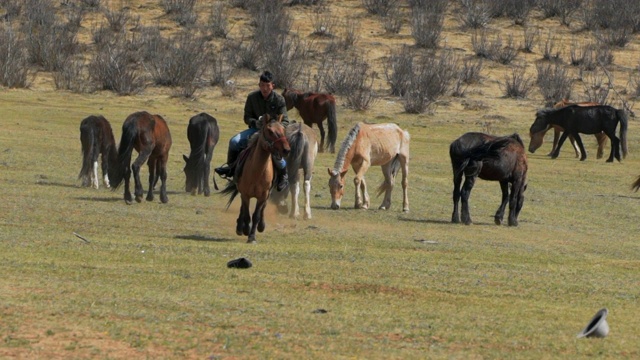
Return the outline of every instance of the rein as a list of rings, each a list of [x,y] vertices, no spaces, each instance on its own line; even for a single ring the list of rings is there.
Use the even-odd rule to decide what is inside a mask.
[[[275,139],[271,140],[263,133],[265,132],[260,132],[263,134],[261,134],[264,141],[266,142],[267,146],[266,150],[272,151],[276,144],[287,140],[285,135],[283,135]]]

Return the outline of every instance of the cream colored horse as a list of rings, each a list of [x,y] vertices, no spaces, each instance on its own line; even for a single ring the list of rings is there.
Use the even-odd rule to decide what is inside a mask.
[[[402,169],[403,205],[403,211],[408,213],[409,209],[407,189],[408,185],[408,172],[410,135],[407,131],[403,130],[398,126],[390,123],[382,124],[375,124],[357,123],[349,132],[342,144],[333,169],[328,168],[329,178],[329,186],[332,198],[331,209],[339,209],[341,200],[344,194],[345,177],[351,164],[356,174],[354,180],[356,190],[355,203],[355,209],[369,209],[370,201],[364,176],[370,166],[381,166],[385,179],[378,189],[378,195],[385,191],[384,199],[379,208],[385,210],[391,208],[391,194],[398,170]]]

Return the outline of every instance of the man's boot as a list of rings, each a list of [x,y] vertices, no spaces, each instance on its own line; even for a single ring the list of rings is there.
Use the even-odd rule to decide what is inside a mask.
[[[286,165],[284,168],[280,169],[276,169],[277,174],[276,183],[276,187],[277,191],[283,191],[288,185],[288,177]]]
[[[227,163],[213,170],[220,176],[224,178],[233,178],[235,171],[235,163],[238,156],[240,152],[229,149],[227,155]]]

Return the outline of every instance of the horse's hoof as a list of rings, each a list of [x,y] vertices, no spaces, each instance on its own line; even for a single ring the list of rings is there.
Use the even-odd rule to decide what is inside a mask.
[[[502,220],[498,218],[495,218],[494,221],[496,225],[500,225],[502,224]]]
[[[154,197],[152,196],[148,196],[144,199],[146,199],[146,201],[150,202],[154,200]]]
[[[403,212],[406,213],[410,212],[409,211],[409,208],[403,208]]]
[[[384,206],[382,205],[377,209],[382,210],[386,210],[388,209]]]
[[[266,228],[266,224],[264,223],[260,223],[257,228],[258,232],[264,232],[265,228]]]
[[[516,227],[518,226],[518,222],[516,221],[509,221],[509,226],[513,226]]]
[[[247,243],[256,243],[256,240],[255,235],[252,235],[248,237],[248,239]]]
[[[135,199],[136,202],[141,203],[142,201],[142,197],[140,196],[136,196]]]
[[[162,198],[164,197],[161,197],[161,203],[165,204],[168,203],[168,198],[166,197]]]
[[[126,205],[131,205],[132,203],[132,201],[130,200],[125,200]]]

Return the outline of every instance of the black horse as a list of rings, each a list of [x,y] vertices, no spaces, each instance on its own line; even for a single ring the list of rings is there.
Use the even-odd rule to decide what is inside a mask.
[[[117,158],[117,149],[112,129],[110,123],[102,116],[96,116],[92,115],[82,120],[80,127],[80,137],[83,156],[81,169],[78,177],[82,180],[82,185],[87,187],[91,186],[97,189],[99,188],[98,169],[98,159],[101,155],[102,160],[101,165],[104,186],[110,188],[108,173],[109,163]]]
[[[524,192],[527,186],[527,176],[528,164],[523,142],[518,134],[501,137],[475,132],[471,132],[463,135],[450,144],[450,155],[453,171],[453,181],[454,185],[452,223],[459,223],[458,203],[462,197],[462,221],[468,225],[472,223],[469,211],[468,200],[476,178],[493,181],[499,181],[502,192],[502,202],[496,213],[494,218],[497,225],[502,223],[506,205],[509,201],[509,213],[508,222],[509,226],[518,226],[517,218],[524,202]],[[464,175],[465,179],[462,189],[460,186]],[[511,191],[509,195],[509,184],[511,184]]]
[[[211,158],[215,147],[219,139],[219,130],[217,120],[209,114],[203,112],[192,117],[189,121],[187,131],[187,135],[190,145],[190,156],[182,155],[186,163],[184,168],[184,172],[186,176],[185,191],[190,192],[195,196],[196,190],[198,194],[204,193],[205,196],[210,196],[210,191],[209,182]],[[214,189],[219,190],[214,176]]]
[[[587,156],[581,139],[578,133],[591,134],[595,134],[603,132],[608,136],[611,141],[611,152],[607,162],[612,162],[614,157],[619,161],[621,160],[620,147],[622,147],[622,153],[625,158],[627,154],[627,143],[626,136],[628,124],[627,116],[624,110],[616,109],[610,106],[605,105],[585,107],[576,105],[572,105],[557,109],[551,108],[539,110],[536,114],[536,118],[530,129],[531,138],[534,139],[538,133],[545,131],[552,125],[556,125],[561,127],[565,130],[559,140],[558,145],[551,155],[554,159],[558,157],[562,145],[568,136],[573,136],[581,151],[581,161],[585,160]],[[619,122],[620,123],[619,138],[614,134]]]

